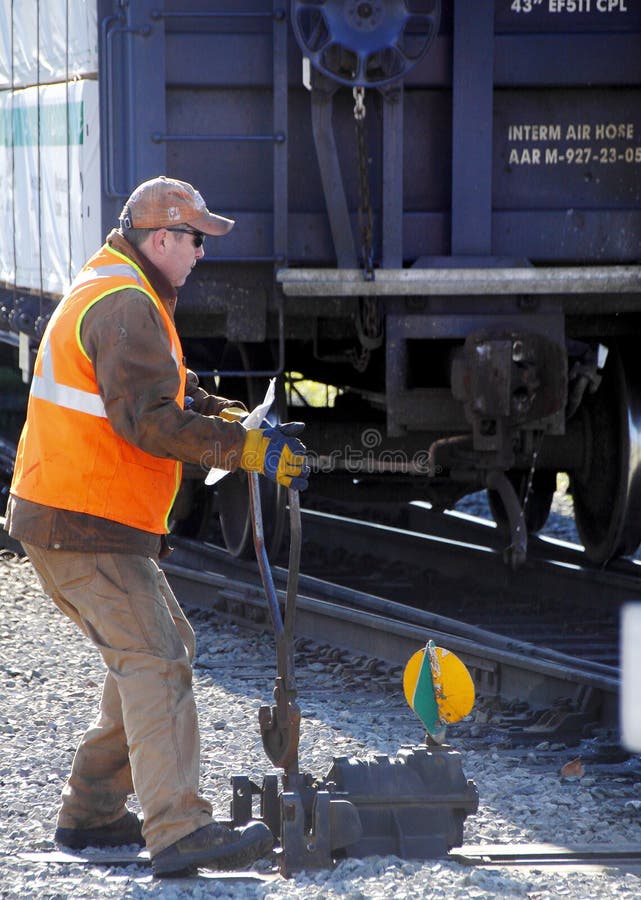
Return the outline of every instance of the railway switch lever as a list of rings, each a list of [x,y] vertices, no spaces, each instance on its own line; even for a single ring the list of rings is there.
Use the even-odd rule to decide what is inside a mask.
[[[265,546],[258,473],[249,473],[250,509],[256,554],[275,637],[277,668],[272,705],[263,705],[259,711],[259,723],[265,755],[281,773],[266,773],[260,786],[245,775],[232,775],[231,824],[240,826],[253,818],[254,797],[260,797],[260,815],[279,843],[280,871],[287,876],[302,870],[330,868],[338,858],[394,854],[400,857],[420,859],[445,857],[452,847],[461,845],[464,818],[478,808],[478,790],[463,774],[460,754],[445,744],[438,745],[427,739],[424,746],[402,747],[394,758],[380,753],[371,758],[335,757],[324,779],[300,770],[298,755],[301,713],[297,700],[293,646],[301,546],[301,523],[298,491],[289,488],[290,540],[289,566],[284,608],[276,590]],[[421,691],[413,690],[412,697],[422,710]]]

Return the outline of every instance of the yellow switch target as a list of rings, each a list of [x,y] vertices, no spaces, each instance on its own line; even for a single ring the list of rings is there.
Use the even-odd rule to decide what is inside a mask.
[[[425,648],[412,655],[405,668],[403,679],[404,693],[409,706],[416,712],[430,734],[437,739],[443,734],[444,726],[457,722],[469,714],[474,704],[475,694],[474,684],[469,672],[462,661],[452,652],[437,646],[431,640]]]

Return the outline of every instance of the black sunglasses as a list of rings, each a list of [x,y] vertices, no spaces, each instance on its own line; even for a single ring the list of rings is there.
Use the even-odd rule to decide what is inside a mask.
[[[168,231],[177,232],[186,234],[190,235],[193,239],[193,243],[195,248],[200,248],[203,244],[205,239],[205,235],[198,231],[187,229],[180,228],[176,227],[177,228],[167,228]]]

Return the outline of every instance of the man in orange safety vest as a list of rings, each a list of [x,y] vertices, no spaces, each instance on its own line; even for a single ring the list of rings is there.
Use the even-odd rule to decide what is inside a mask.
[[[211,804],[199,793],[199,729],[192,689],[194,634],[157,563],[168,529],[168,518],[180,484],[182,463],[258,472],[280,484],[305,490],[309,468],[294,424],[246,430],[241,421],[226,421],[219,414],[239,402],[207,394],[186,368],[174,318],[177,293],[202,255],[205,235],[227,235],[235,222],[208,210],[201,195],[190,184],[162,176],[139,185],[124,205],[119,226],[82,268],[50,319],[36,357],[26,420],[18,448],[6,523],[10,535],[21,541],[48,595],[97,647],[107,667],[98,717],[80,741],[62,797],[55,836],[57,842],[76,849],[89,845],[147,844],[155,876],[175,875],[202,866],[228,868],[247,864],[272,849],[272,832],[260,821],[235,829],[213,820]],[[143,814],[143,823],[126,806],[126,799],[135,789]]]

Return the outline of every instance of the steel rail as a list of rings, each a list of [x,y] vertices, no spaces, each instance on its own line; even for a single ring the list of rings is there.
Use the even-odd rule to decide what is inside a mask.
[[[463,520],[446,522],[442,515],[420,524],[430,532],[406,529],[308,510],[303,513],[303,526],[306,539],[329,540],[329,534],[333,544],[382,558],[390,558],[393,544],[393,557],[397,563],[420,564],[446,579],[469,577],[479,582],[481,571],[485,581],[506,596],[522,594],[573,596],[580,590],[587,603],[602,603],[612,606],[641,596],[641,564],[628,560],[618,560],[606,567],[590,563],[578,547],[550,540],[530,539],[528,558],[522,566],[515,571],[505,564],[501,540],[492,529],[472,528]],[[444,533],[438,534],[439,519],[443,523]]]
[[[526,867],[566,870],[570,868],[619,868],[634,874],[641,873],[641,844],[614,845],[610,844],[591,845],[587,847],[568,847],[551,844],[533,844],[508,844],[464,845],[450,851],[444,859],[466,866],[479,868]],[[107,848],[78,851],[29,851],[18,853],[18,858],[32,863],[61,863],[81,865],[120,866],[136,865],[147,868],[150,864],[149,852]],[[278,876],[253,873],[244,873],[235,880],[249,880],[270,882],[276,880]]]
[[[494,522],[454,510],[442,512],[437,511],[429,504],[419,501],[409,503],[411,527],[415,530],[435,537],[466,541],[489,546],[496,550],[502,550],[506,539],[501,536]],[[625,558],[613,559],[604,567],[588,560],[581,545],[546,535],[530,535],[528,541],[528,555],[530,559],[546,561],[555,565],[567,563],[603,577],[610,583],[632,586],[635,579],[641,579],[641,560]]]
[[[525,682],[534,675],[547,682],[546,692],[567,698],[569,685],[591,688],[614,697],[618,691],[617,673],[613,668],[508,638],[451,619],[300,574],[295,635],[373,657],[393,665],[404,665],[412,654],[432,640],[458,654],[481,677],[488,674],[503,697],[521,697]],[[177,541],[172,559],[163,562],[163,568],[182,602],[210,608],[256,628],[267,622],[265,601],[255,564],[232,559],[220,548],[182,539]],[[274,577],[280,599],[284,600],[284,570],[273,567]]]
[[[618,701],[618,668],[524,641],[446,616],[301,573],[296,615],[296,635],[400,667],[430,639],[460,655],[472,671],[479,689],[509,699],[535,698],[543,705],[572,696],[572,691],[598,692],[612,713]],[[462,541],[467,523],[447,523],[446,530],[457,532],[457,539],[427,535],[305,510],[303,514],[305,538],[330,539],[342,548],[366,550],[370,556],[389,556],[401,563],[419,558],[423,565],[437,568],[445,578],[460,577],[464,569],[477,580],[489,579],[503,594],[534,589],[541,592],[551,589],[571,596],[593,588],[592,597],[614,603],[639,593],[638,565],[622,565],[618,571],[598,570],[565,561],[541,560],[526,563],[524,572],[513,573],[502,564],[500,552],[490,546]],[[174,537],[175,551],[162,565],[181,602],[215,610],[216,614],[245,626],[270,630],[266,602],[256,563],[233,558],[222,548]],[[286,570],[273,565],[273,573],[280,603],[285,601]],[[574,552],[564,545],[561,555]]]
[[[461,649],[473,646],[492,648],[502,654],[513,654],[559,665],[561,669],[575,669],[577,662],[575,658],[567,654],[544,647],[536,647],[531,644],[512,638],[504,637],[488,630],[442,615],[404,605],[388,599],[308,575],[299,574],[299,585],[306,593],[308,599],[317,599],[339,606],[376,615],[394,622],[433,633],[436,632],[462,640]],[[172,560],[182,568],[183,562],[194,571],[202,557],[202,544],[180,539]],[[604,683],[612,686],[616,678],[616,671],[610,666],[589,660],[581,660],[581,672],[597,679],[606,679]],[[229,557],[223,549],[208,545],[207,552],[209,563],[217,567],[229,565]],[[254,568],[253,563],[240,563],[235,560],[234,566],[242,566],[243,577],[235,583],[239,589],[247,584],[246,577],[252,585]],[[275,583],[282,589],[286,582],[287,572],[283,569],[274,565],[273,572]],[[226,588],[230,588],[230,580],[225,574],[224,583]],[[173,572],[170,562],[164,567]],[[219,576],[209,573],[215,579]]]
[[[641,844],[602,844],[572,847],[553,844],[523,844],[465,845],[449,852],[448,858],[465,865],[491,867],[509,866],[554,867],[562,868],[575,867],[624,867],[628,869],[641,870]]]

